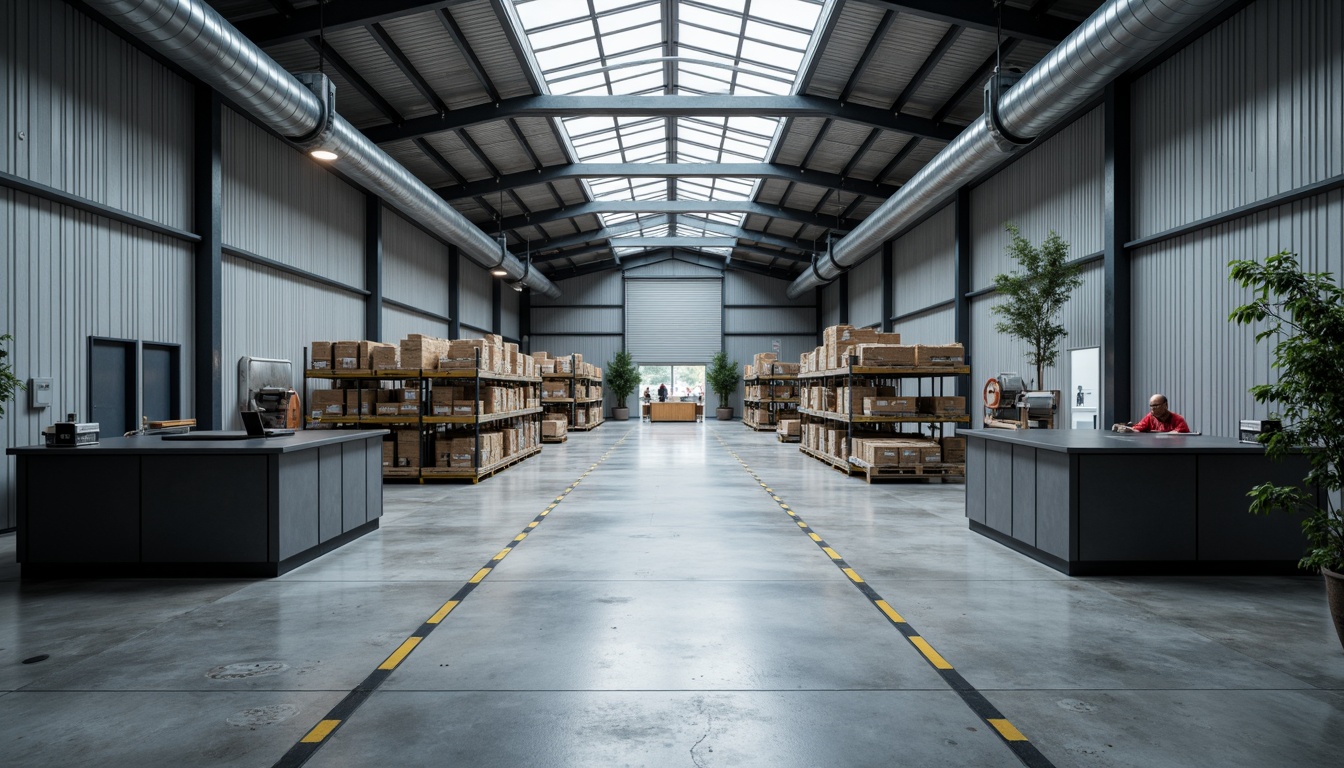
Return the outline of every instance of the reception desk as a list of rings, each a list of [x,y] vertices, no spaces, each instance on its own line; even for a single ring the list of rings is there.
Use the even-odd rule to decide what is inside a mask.
[[[665,422],[669,421],[690,422],[696,421],[699,404],[694,402],[683,402],[670,401],[666,402],[654,402],[648,404],[650,422]]]
[[[1132,573],[1255,573],[1292,572],[1307,547],[1298,518],[1285,514],[1258,516],[1249,513],[1246,492],[1259,483],[1298,484],[1308,470],[1308,459],[1300,454],[1275,463],[1265,457],[1263,448],[1223,437],[1122,434],[1089,430],[1004,430],[960,429],[958,435],[967,438],[966,514],[971,529],[1070,575]]]
[[[105,438],[97,445],[74,448],[20,447],[7,450],[16,457],[17,501],[17,555],[22,577],[146,575],[155,576],[276,576],[377,528],[382,512],[382,438],[386,430],[311,430],[290,436],[239,440],[173,441],[154,436]]]

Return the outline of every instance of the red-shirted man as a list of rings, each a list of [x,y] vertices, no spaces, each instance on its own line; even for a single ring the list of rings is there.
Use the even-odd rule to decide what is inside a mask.
[[[1158,393],[1151,396],[1149,400],[1150,413],[1145,416],[1140,422],[1132,425],[1117,424],[1112,428],[1118,432],[1149,432],[1172,433],[1191,433],[1187,423],[1180,415],[1168,409],[1168,401],[1165,395]]]

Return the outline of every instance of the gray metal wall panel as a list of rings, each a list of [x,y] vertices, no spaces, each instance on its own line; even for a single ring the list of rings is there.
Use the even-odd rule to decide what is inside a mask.
[[[395,307],[384,305],[382,314],[383,330],[383,341],[390,343],[397,343],[412,333],[429,335],[441,338],[450,338],[450,328],[448,323],[432,319],[420,314],[411,312]]]
[[[821,293],[822,317],[822,326],[827,327],[839,324],[840,318],[838,283],[832,283],[820,289]]]
[[[639,361],[645,363],[707,363],[722,347],[722,281],[715,279],[630,279],[626,285],[625,339],[628,350]]]
[[[501,322],[500,335],[512,339],[518,339],[520,335],[519,309],[521,294],[506,285],[501,292]]]
[[[1010,271],[1014,264],[1004,252],[1011,239],[1003,226],[1009,222],[1017,225],[1026,239],[1037,245],[1053,230],[1070,245],[1070,256],[1075,258],[1100,251],[1102,247],[1103,219],[1103,183],[1102,110],[1097,107],[971,191],[972,239],[972,289],[988,287],[996,274]]]
[[[729,270],[724,276],[724,300],[726,304],[794,304],[811,306],[805,302],[796,301],[788,298],[787,293],[789,281],[752,273]]]
[[[532,335],[532,350],[545,351],[554,355],[561,356],[577,353],[582,355],[584,361],[600,367],[605,370],[609,363],[622,348],[622,338],[618,336],[602,336]],[[604,386],[604,413],[608,414],[615,403],[615,399],[609,389]]]
[[[815,340],[815,309],[808,307],[794,309],[768,306],[757,308],[734,307],[725,310],[724,333],[748,333],[769,335],[792,334],[800,334],[806,336],[809,341],[809,349],[816,345],[810,343]]]
[[[0,170],[179,229],[191,229],[191,173],[193,89],[183,80],[141,53],[93,20],[64,3],[35,0],[10,0],[0,4]]]
[[[1282,249],[1296,251],[1309,271],[1329,271],[1344,282],[1344,192],[1335,191],[1138,251],[1133,255],[1133,415],[1146,413],[1146,398],[1155,391],[1167,394],[1174,410],[1184,415],[1193,430],[1234,437],[1238,419],[1267,417],[1266,407],[1255,404],[1247,391],[1252,385],[1274,381],[1268,342],[1255,344],[1252,330],[1226,322],[1231,309],[1252,299],[1251,295],[1228,280],[1227,262],[1233,259],[1260,259]]]
[[[1344,4],[1331,0],[1260,0],[1135,82],[1133,90],[1134,189],[1133,236],[1141,238],[1344,173],[1344,36]]]
[[[87,340],[90,335],[177,344],[181,346],[183,416],[193,416],[190,403],[193,380],[190,364],[192,353],[192,249],[191,245],[9,190],[0,190],[0,287],[0,333],[9,333],[16,338],[6,344],[15,375],[25,382],[32,377],[53,377],[53,406],[39,410],[29,409],[25,392],[8,405],[2,421],[6,446],[40,444],[42,428],[72,412],[87,417]],[[14,527],[13,458],[6,457],[0,473],[0,493],[6,500],[0,527]]]
[[[955,298],[955,207],[949,205],[895,241],[893,245],[893,275],[894,283],[892,317],[914,312],[937,303]]]
[[[302,386],[302,364],[305,346],[314,340],[352,340],[364,338],[364,300],[361,296],[304,280],[273,269],[226,257],[223,268],[222,302],[225,309],[221,350],[223,389],[222,398],[225,428],[242,428],[237,413],[237,362],[242,355],[289,359],[293,365],[293,385],[296,390]]]
[[[531,319],[534,337],[541,334],[623,333],[622,309],[618,307],[533,307]]]
[[[882,305],[883,301],[883,273],[882,264],[883,256],[880,252],[862,263],[849,274],[849,293],[850,301],[849,324],[859,327],[880,326],[885,316]]]
[[[449,267],[448,248],[394,212],[384,208],[382,216],[383,276],[383,296],[443,316],[449,316]],[[401,337],[387,336],[394,341]]]
[[[655,263],[626,270],[624,276],[627,280],[642,279],[678,278],[680,277],[721,279],[723,275],[722,270],[702,266],[675,259],[669,259]]]
[[[319,163],[267,133],[229,108],[222,110],[222,154],[223,176],[222,237],[225,244],[356,287],[364,286],[364,195],[321,167]]]
[[[611,270],[567,279],[554,281],[561,291],[561,296],[556,299],[533,295],[533,309],[553,304],[570,305],[591,305],[595,304],[618,305],[623,302],[623,283],[621,271]]]
[[[492,329],[492,289],[491,282],[495,279],[489,272],[463,257],[460,268],[460,322],[484,329]],[[471,338],[464,333],[463,338]]]
[[[955,336],[955,316],[952,306],[907,318],[894,324],[893,330],[902,336],[902,344],[941,344],[953,341]],[[972,347],[967,351],[974,357],[976,348]]]

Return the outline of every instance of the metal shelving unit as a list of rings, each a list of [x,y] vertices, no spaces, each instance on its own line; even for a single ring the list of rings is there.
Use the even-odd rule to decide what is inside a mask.
[[[770,374],[768,375],[759,375],[744,379],[744,386],[770,387],[771,393],[769,397],[762,396],[754,398],[745,396],[742,423],[748,428],[757,431],[772,431],[776,429],[780,413],[786,411],[788,406],[793,406],[795,411],[800,402],[797,390],[798,374]],[[749,418],[747,405],[753,403],[764,407],[769,417],[767,422],[753,422]],[[789,386],[792,392],[791,396],[780,398],[774,396],[774,389],[778,386]]]

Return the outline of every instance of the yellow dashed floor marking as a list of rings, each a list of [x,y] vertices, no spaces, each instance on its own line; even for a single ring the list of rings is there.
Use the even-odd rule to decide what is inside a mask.
[[[843,572],[853,581],[857,583],[863,583],[864,580],[851,568],[842,568]]]
[[[458,605],[459,601],[453,600],[448,600],[426,623],[435,624],[439,623]]]
[[[835,560],[839,560],[843,558],[839,555],[836,551],[829,547],[823,547],[823,551],[830,557]]]
[[[300,740],[304,743],[314,743],[323,741],[339,724],[341,720],[328,719],[321,721]]]
[[[949,663],[928,644],[922,637],[912,635],[909,639],[933,664],[937,669],[953,669],[953,666]]]
[[[378,668],[381,670],[392,670],[418,645],[423,638],[415,636],[406,639]]]
[[[875,603],[879,609],[893,621],[899,623],[905,623],[905,619],[884,600],[877,600]]]
[[[987,720],[1002,736],[1006,741],[1027,741],[1026,737],[1006,719],[996,719],[992,718]]]
[[[492,560],[497,561],[501,560],[508,555],[511,549],[507,548],[500,551]]]
[[[491,568],[482,568],[468,581],[471,583],[479,583],[491,570]]]

